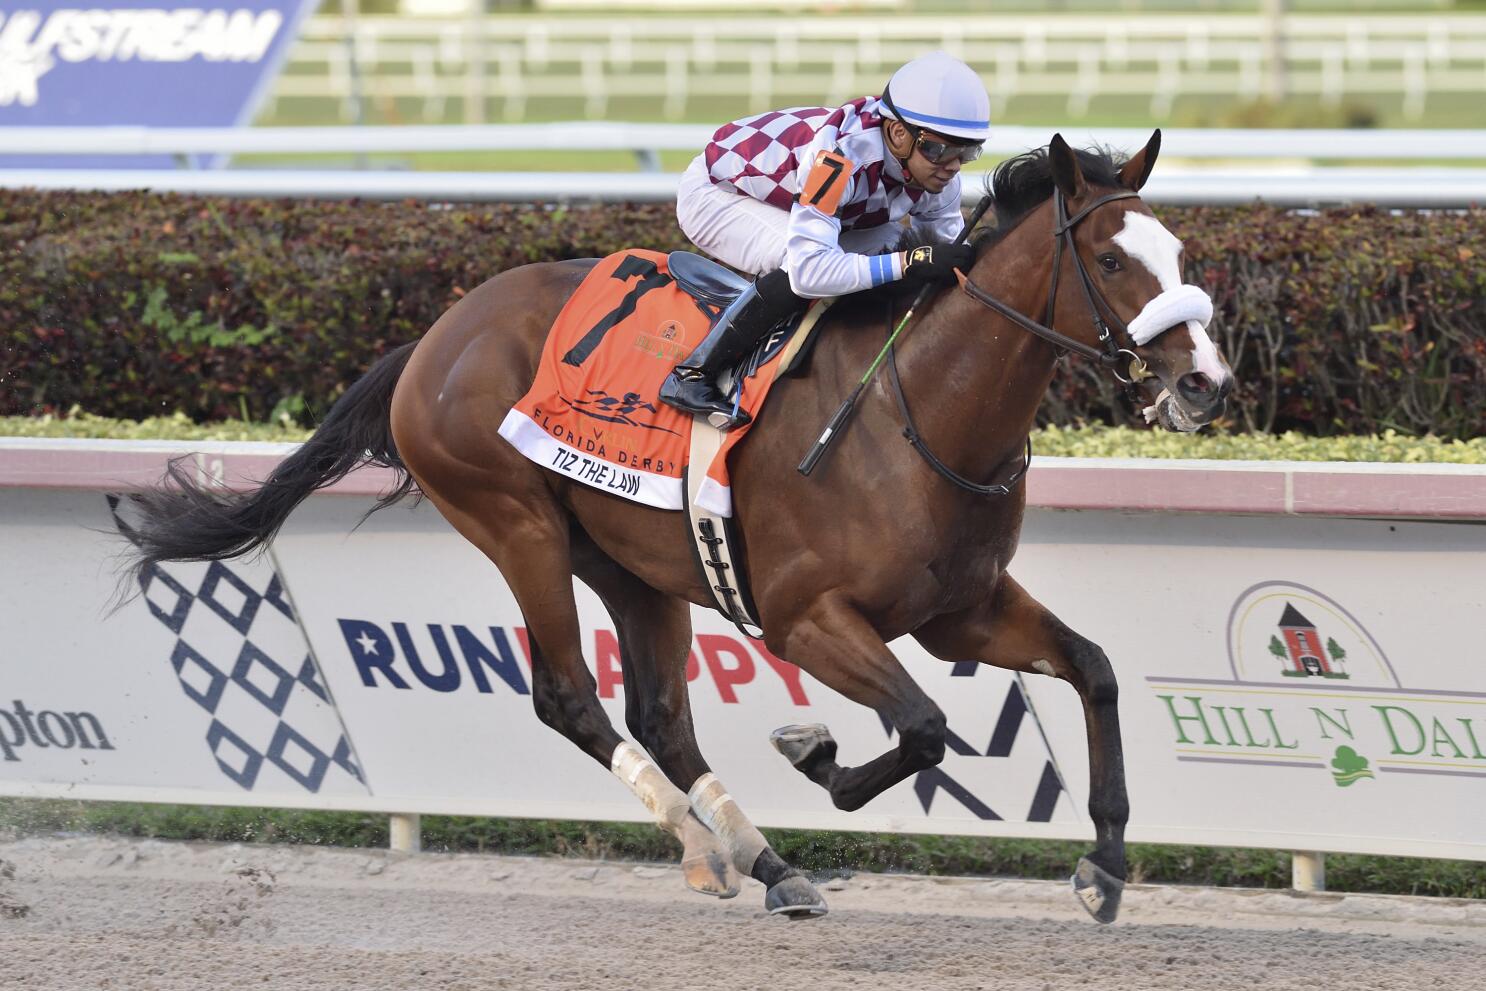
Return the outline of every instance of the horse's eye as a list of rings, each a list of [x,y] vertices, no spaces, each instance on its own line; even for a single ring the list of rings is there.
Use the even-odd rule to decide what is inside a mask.
[[[1112,273],[1120,271],[1122,267],[1117,257],[1112,254],[1105,254],[1098,257],[1098,262],[1103,270],[1108,273]]]

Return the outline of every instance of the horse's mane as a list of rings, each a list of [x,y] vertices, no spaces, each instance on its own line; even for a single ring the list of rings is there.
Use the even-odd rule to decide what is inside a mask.
[[[999,163],[985,182],[985,191],[992,196],[994,221],[979,228],[969,239],[981,253],[1001,239],[1029,213],[1052,195],[1054,184],[1048,148],[1044,147],[1027,152]],[[1127,157],[1108,149],[1096,148],[1073,149],[1086,181],[1093,186],[1119,187],[1118,173]]]
[[[1054,186],[1048,148],[1044,146],[1000,162],[983,183],[984,190],[992,196],[994,219],[981,225],[967,238],[980,255],[1004,237],[1035,208],[1052,196]],[[1094,147],[1086,149],[1073,149],[1086,181],[1093,186],[1121,187],[1118,173],[1129,157],[1107,148]],[[890,282],[875,289],[855,294],[848,298],[870,300],[874,306],[883,296],[891,299],[917,292],[919,287],[899,282]],[[923,243],[922,233],[911,226],[905,224],[892,250],[910,249]]]

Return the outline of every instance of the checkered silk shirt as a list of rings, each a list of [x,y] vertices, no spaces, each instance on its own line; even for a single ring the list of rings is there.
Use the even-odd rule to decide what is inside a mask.
[[[854,164],[853,181],[839,213],[844,230],[878,226],[908,215],[921,216],[948,199],[953,201],[958,216],[959,183],[935,196],[904,184],[899,164],[887,154],[881,131],[883,121],[877,97],[862,97],[835,109],[806,107],[773,111],[731,122],[718,129],[703,153],[712,181],[789,211],[805,171],[819,149],[837,151]]]
[[[960,181],[957,177],[938,195],[905,184],[902,168],[885,147],[878,98],[862,97],[837,108],[791,108],[740,119],[718,129],[702,154],[712,183],[791,212],[788,268],[797,294],[812,296],[836,295],[868,288],[901,276],[901,267],[887,262],[891,256],[844,255],[836,244],[840,231],[877,227],[909,217],[935,240],[951,241],[962,227]],[[805,174],[821,149],[836,152],[852,163],[851,182],[834,217],[795,201]]]

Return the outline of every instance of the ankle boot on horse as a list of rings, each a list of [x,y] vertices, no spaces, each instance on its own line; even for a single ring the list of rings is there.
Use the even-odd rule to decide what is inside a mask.
[[[746,357],[763,337],[799,309],[803,301],[791,291],[787,274],[781,269],[759,277],[725,310],[709,333],[681,365],[676,367],[660,389],[659,398],[669,405],[697,415],[702,415],[723,429],[731,429],[749,422],[750,416],[735,405],[717,386],[717,377]]]

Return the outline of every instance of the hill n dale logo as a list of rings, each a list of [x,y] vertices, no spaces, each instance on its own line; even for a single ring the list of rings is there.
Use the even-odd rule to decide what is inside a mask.
[[[1247,588],[1234,602],[1227,625],[1227,678],[1151,677],[1146,681],[1169,725],[1173,755],[1177,761],[1308,769],[1324,772],[1343,789],[1396,774],[1426,774],[1486,778],[1486,693],[1429,682],[1443,668],[1424,656],[1403,655],[1396,664],[1360,620],[1338,601],[1313,588],[1291,582],[1269,581]]]

